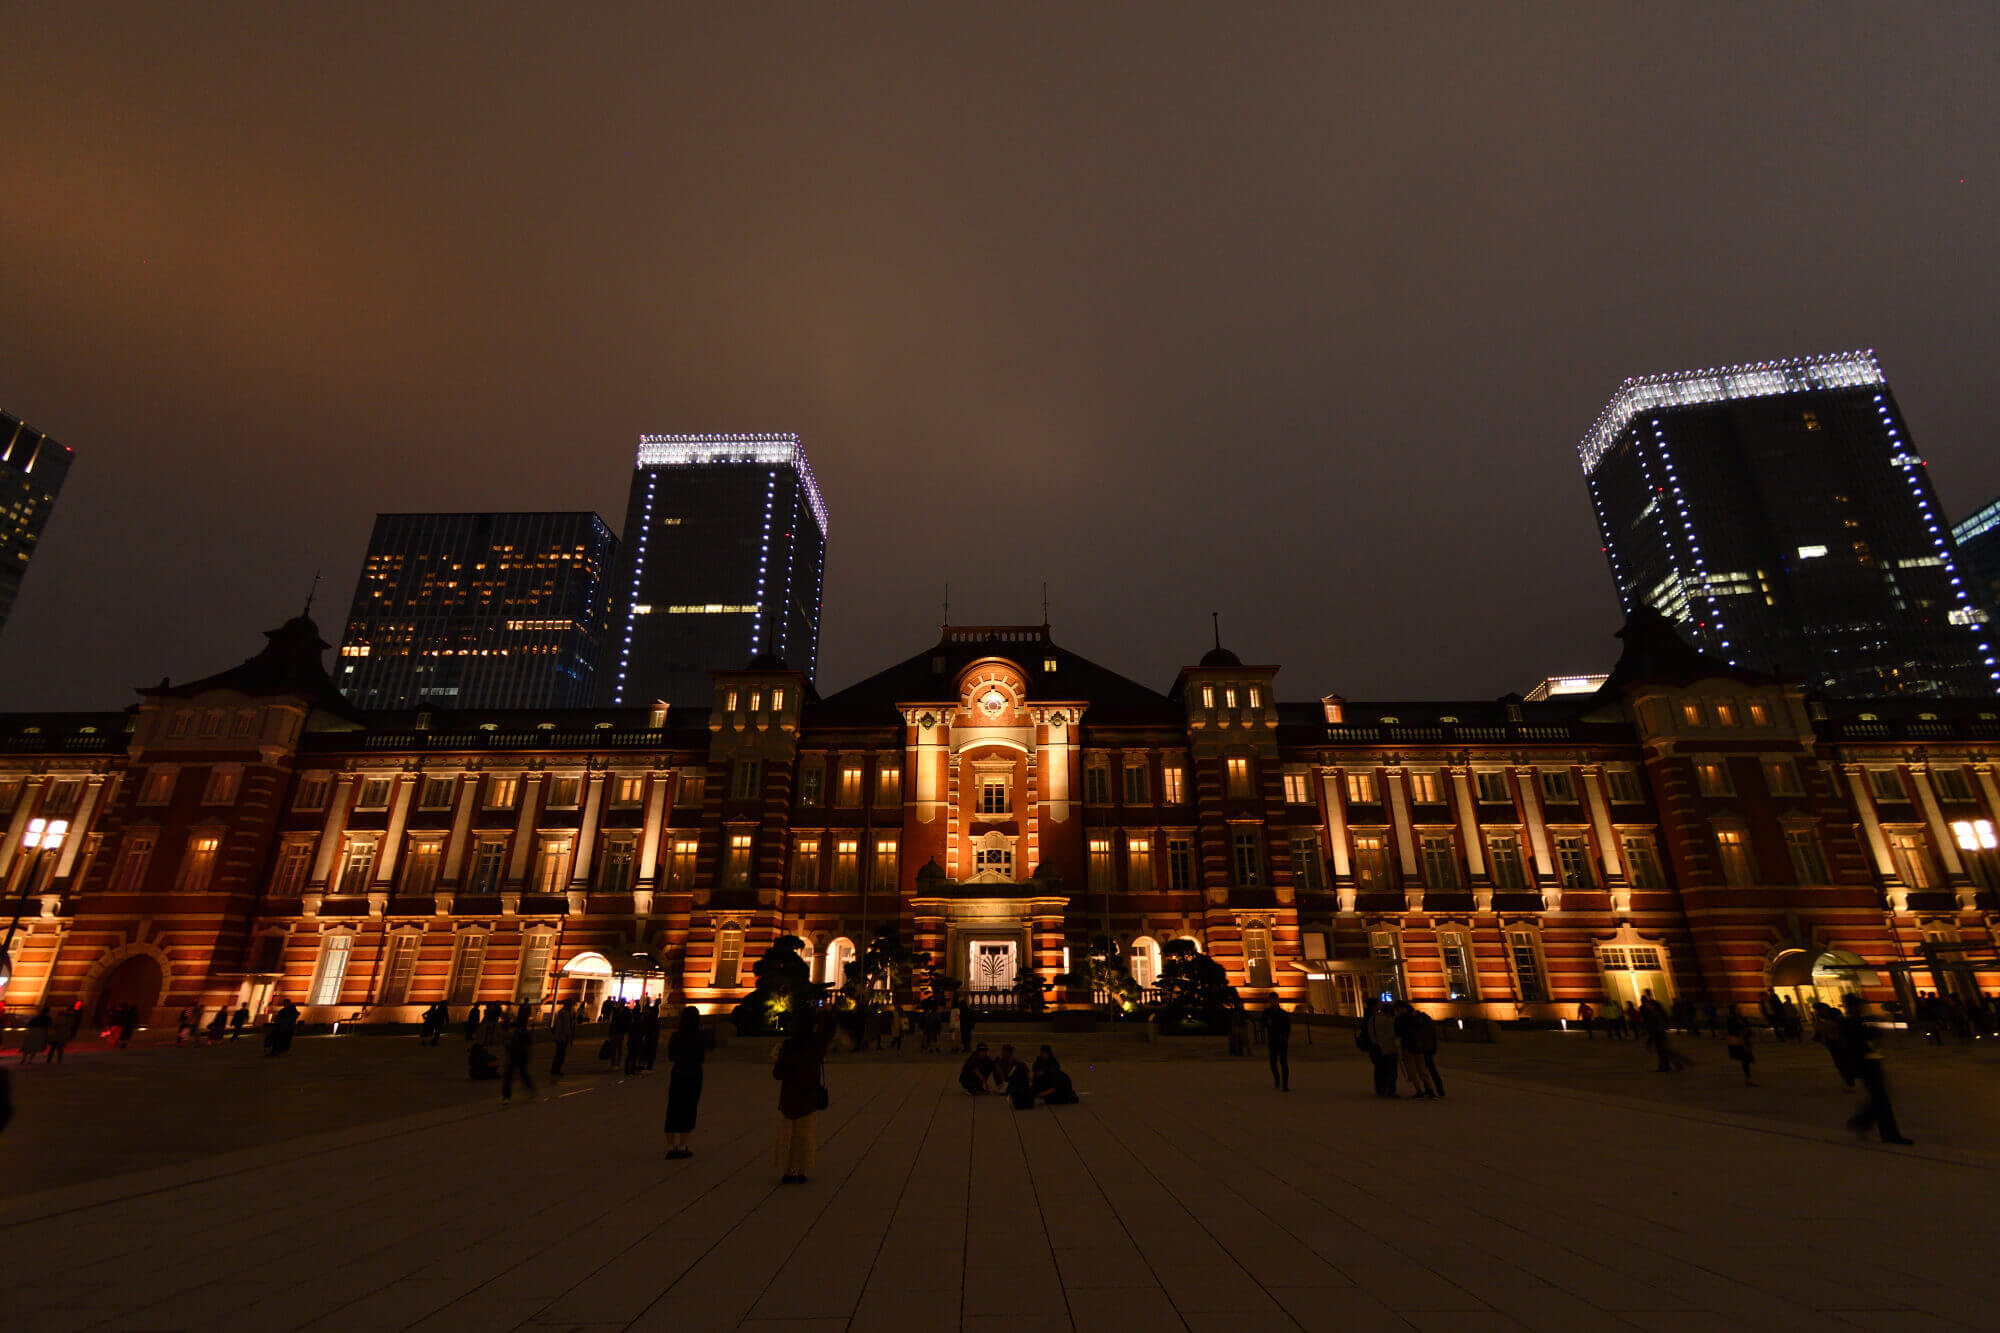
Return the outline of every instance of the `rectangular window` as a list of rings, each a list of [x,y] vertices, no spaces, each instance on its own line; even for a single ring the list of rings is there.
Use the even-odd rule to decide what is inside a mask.
[[[419,790],[418,805],[419,810],[444,810],[450,808],[455,792],[456,783],[454,777],[424,777]]]
[[[631,808],[642,804],[646,780],[642,775],[617,775],[611,782],[611,804],[615,807]]]
[[[312,773],[299,778],[295,796],[294,808],[303,811],[316,811],[325,809],[330,789],[330,779],[326,774]]]
[[[1927,847],[1921,834],[1913,831],[1893,832],[1889,838],[1892,856],[1904,885],[1913,890],[1925,890],[1934,886],[1936,877]]]
[[[1816,833],[1812,829],[1799,828],[1787,830],[1785,835],[1787,847],[1796,882],[1802,885],[1818,885],[1830,882],[1826,862]]]
[[[1151,843],[1149,837],[1128,835],[1127,840],[1128,889],[1134,893],[1150,891],[1153,885]]]
[[[817,890],[820,853],[820,837],[816,835],[799,835],[794,850],[792,867],[791,886],[794,891],[809,892]]]
[[[800,803],[805,806],[816,807],[822,803],[824,790],[824,766],[816,761],[807,763],[800,771]]]
[[[1247,700],[1249,708],[1256,709],[1261,707],[1261,699],[1260,688],[1255,685],[1247,686]]]
[[[749,693],[749,710],[752,714],[762,711],[763,691],[759,688],[754,688]]]
[[[1179,805],[1185,803],[1185,769],[1176,762],[1163,767],[1163,802],[1169,805]]]
[[[1693,701],[1685,701],[1681,706],[1684,723],[1689,726],[1700,726],[1703,722],[1703,715],[1700,705]]]
[[[759,794],[761,785],[761,762],[753,757],[735,760],[733,772],[732,800],[752,800]]]
[[[1294,830],[1290,836],[1291,859],[1295,888],[1307,891],[1322,891],[1326,885],[1318,834],[1311,830]]]
[[[447,991],[449,1002],[461,1004],[473,1002],[478,996],[480,978],[488,936],[483,932],[467,932],[459,935],[456,941]]]
[[[1497,889],[1519,890],[1526,886],[1525,872],[1519,836],[1515,834],[1493,834],[1488,838],[1488,858],[1493,883]]]
[[[1254,828],[1238,828],[1232,831],[1232,863],[1235,875],[1235,882],[1239,885],[1256,885],[1262,883],[1262,857],[1259,831]]]
[[[1177,891],[1188,891],[1194,887],[1194,877],[1192,873],[1192,859],[1191,842],[1188,837],[1168,837],[1166,845],[1170,889]]]
[[[233,718],[230,731],[232,738],[244,738],[254,735],[258,717],[258,710],[250,709],[239,710]]]
[[[1372,804],[1378,801],[1375,778],[1372,773],[1347,773],[1346,778],[1347,798],[1350,804]]]
[[[1554,839],[1560,883],[1566,888],[1587,889],[1595,887],[1590,861],[1590,852],[1586,837],[1581,834],[1558,834]]]
[[[1440,952],[1444,968],[1448,1000],[1476,1000],[1471,954],[1465,934],[1450,931],[1439,934]]]
[[[505,872],[506,845],[504,839],[490,838],[477,842],[467,891],[477,894],[490,894],[499,892]]]
[[[1903,787],[1899,771],[1892,769],[1870,769],[1868,773],[1870,789],[1876,801],[1900,802],[1907,800],[1907,795]]]
[[[1972,800],[1971,790],[1963,768],[1935,768],[1932,773],[1939,796],[1946,801],[1964,802]]]
[[[1370,890],[1393,888],[1391,877],[1386,835],[1372,834],[1355,834],[1354,841],[1354,876],[1359,887]]]
[[[1092,891],[1106,891],[1112,887],[1112,856],[1110,837],[1093,835],[1088,839],[1087,886]]]
[[[601,857],[597,890],[609,894],[625,894],[634,888],[637,847],[637,840],[635,835],[606,836]]]
[[[353,934],[343,932],[326,936],[322,941],[320,953],[309,989],[308,1004],[324,1006],[337,1004],[351,952]]]
[[[902,800],[901,771],[897,766],[883,766],[878,771],[877,797],[876,802],[877,806],[887,808],[900,804]]]
[[[539,1004],[545,992],[554,936],[545,930],[527,934],[522,947],[516,978],[515,997],[520,1003]]]
[[[772,687],[770,708],[773,713],[780,713],[784,710],[785,702],[785,689],[781,687]]]
[[[1201,689],[1201,701],[1203,709],[1213,709],[1215,705],[1215,692],[1212,684],[1202,684]]]
[[[1547,801],[1554,803],[1570,803],[1576,800],[1571,773],[1566,769],[1550,769],[1540,771],[1539,777],[1542,796]]]
[[[1695,765],[1699,791],[1706,796],[1723,796],[1731,794],[1733,789],[1726,763],[1720,759],[1698,760]]]
[[[1519,999],[1523,1002],[1544,1002],[1549,998],[1538,949],[1532,933],[1523,931],[1509,933],[1510,949],[1516,975]]]
[[[1125,804],[1133,806],[1145,805],[1150,802],[1148,767],[1142,762],[1127,763],[1123,770],[1124,783],[1123,798]]]
[[[221,838],[215,834],[194,834],[189,837],[175,888],[180,891],[199,892],[210,888],[219,852]]]
[[[1719,700],[1714,703],[1714,713],[1717,725],[1725,727],[1733,727],[1738,725],[1737,714],[1735,706],[1732,702]]]
[[[726,692],[725,712],[733,713],[738,710],[740,696],[738,690],[732,688]]]
[[[845,808],[857,808],[861,804],[863,776],[862,766],[857,760],[842,764],[839,775],[838,806]]]
[[[1378,969],[1369,976],[1369,998],[1398,999],[1403,998],[1405,990],[1400,942],[1394,931],[1377,931],[1370,934],[1370,955]]]
[[[434,892],[442,859],[443,846],[441,841],[431,838],[421,840],[412,838],[405,853],[402,890],[405,895],[414,896],[430,895]]]
[[[1249,758],[1241,756],[1233,756],[1226,759],[1227,783],[1227,795],[1233,799],[1248,799],[1253,793],[1251,766]]]
[[[668,885],[670,889],[686,890],[694,884],[699,841],[693,837],[680,835],[673,840],[668,867]]]
[[[832,888],[836,892],[854,892],[858,885],[859,839],[843,838],[836,841]]]
[[[1004,817],[1009,813],[1010,805],[1008,780],[1002,777],[982,776],[979,781],[978,814],[985,816]]]
[[[51,781],[45,789],[39,812],[45,816],[62,816],[74,813],[80,802],[83,786],[80,781],[56,779]]]
[[[577,776],[558,776],[551,779],[547,804],[549,808],[570,809],[580,806],[582,787],[582,779]]]
[[[1994,850],[2000,843],[1996,841],[1995,827],[1991,821],[1984,819],[1954,821],[1951,825],[1955,844],[1958,848],[1968,851]]]
[[[1481,770],[1474,773],[1476,799],[1483,804],[1507,804],[1512,803],[1505,772],[1497,770]]]
[[[1750,885],[1754,879],[1746,833],[1740,830],[1724,829],[1716,832],[1719,862],[1725,882],[1734,885]]]
[[[155,766],[149,770],[141,787],[136,803],[142,806],[162,806],[170,802],[179,770],[173,766]]]
[[[486,787],[485,807],[491,809],[509,809],[515,806],[519,788],[519,778],[510,776],[493,776],[488,779]]]
[[[1108,765],[1101,761],[1093,760],[1086,765],[1084,772],[1084,797],[1087,804],[1103,805],[1110,803],[1110,789]]]
[[[313,855],[312,842],[308,839],[291,839],[282,845],[273,875],[272,893],[275,898],[296,898],[306,889]]]
[[[23,783],[18,779],[0,779],[0,813],[11,813],[19,802]]]
[[[397,1005],[407,1002],[421,937],[414,932],[405,931],[392,935],[379,1003]]]
[[[1638,773],[1632,769],[1615,768],[1606,771],[1606,778],[1611,800],[1619,804],[1635,804],[1644,801]]]
[[[1621,839],[1621,846],[1628,878],[1633,888],[1653,890],[1665,887],[1663,872],[1651,837],[1643,834],[1628,834]]]
[[[111,891],[125,893],[139,892],[143,887],[156,837],[151,833],[129,835],[111,884]]]
[[[687,770],[680,773],[675,793],[675,806],[684,809],[699,809],[705,802],[705,773],[700,770]]]
[[[898,878],[898,841],[894,838],[877,838],[875,845],[872,885],[875,889],[884,891],[896,889]]]
[[[1313,799],[1309,774],[1302,770],[1290,770],[1283,775],[1285,803],[1292,805],[1308,805],[1313,803]]]
[[[1424,834],[1420,840],[1426,887],[1438,890],[1454,890],[1460,886],[1453,840],[1449,834]]]
[[[1269,927],[1261,925],[1251,925],[1244,928],[1242,935],[1245,963],[1246,983],[1253,987],[1268,987],[1272,985],[1271,948]]]
[[[558,894],[567,891],[572,850],[572,839],[565,837],[546,837],[540,842],[533,874],[533,891],[542,894]]]
[[[1768,758],[1761,763],[1767,789],[1773,795],[1791,796],[1802,794],[1802,788],[1796,766],[1790,758]]]
[[[1441,786],[1438,772],[1434,770],[1414,770],[1409,775],[1412,801],[1417,804],[1436,804],[1441,802]]]
[[[202,804],[210,806],[227,806],[234,803],[240,783],[241,769],[234,767],[218,766],[211,771],[203,793]]]
[[[349,838],[343,850],[342,860],[337,872],[336,881],[330,888],[332,893],[357,896],[366,894],[371,888],[370,882],[377,854],[377,842],[372,838]]]
[[[1225,709],[1235,709],[1237,705],[1237,694],[1235,686],[1224,686],[1223,695],[1223,705]]]
[[[1769,725],[1769,711],[1762,701],[1752,700],[1747,703],[1747,711],[1751,725],[1761,727]]]
[[[382,810],[387,808],[391,796],[392,780],[382,777],[368,777],[359,782],[356,810]]]
[[[728,988],[737,986],[743,943],[744,932],[739,928],[729,927],[718,932],[713,979],[713,986],[720,988]]]

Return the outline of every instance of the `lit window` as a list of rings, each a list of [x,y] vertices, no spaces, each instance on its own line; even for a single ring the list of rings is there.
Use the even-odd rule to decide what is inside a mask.
[[[1215,706],[1215,695],[1214,686],[1205,683],[1201,688],[1201,698],[1202,708],[1211,709]]]
[[[308,1004],[325,1006],[337,1004],[351,952],[353,937],[352,933],[342,932],[329,935],[324,938],[309,989]]]
[[[450,1002],[461,1004],[469,1003],[477,999],[488,935],[482,931],[467,931],[457,937],[446,993]]]
[[[545,931],[532,931],[526,935],[521,949],[516,978],[515,998],[527,1004],[539,1004],[545,991],[554,939],[553,932]]]
[[[1994,826],[1991,821],[1984,819],[1954,821],[1951,826],[1957,847],[1966,850],[1993,850],[1997,846]]]
[[[1722,796],[1731,794],[1732,788],[1727,767],[1723,760],[1699,760],[1695,765],[1700,793],[1709,796]]]
[[[863,769],[860,761],[852,761],[842,764],[839,776],[838,803],[842,808],[853,808],[861,805],[863,774]]]
[[[1248,799],[1252,794],[1252,786],[1250,761],[1247,757],[1233,756],[1226,759],[1228,796],[1235,799]]]
[[[1714,706],[1714,711],[1717,725],[1725,727],[1733,727],[1738,725],[1737,714],[1735,706],[1731,701],[1717,701]]]
[[[1249,708],[1256,709],[1261,708],[1261,694],[1258,686],[1252,685],[1247,688],[1247,703]]]
[[[220,836],[212,834],[197,834],[189,838],[175,888],[181,891],[197,892],[207,890],[212,880],[220,845]]]
[[[1356,834],[1354,838],[1354,876],[1360,888],[1371,890],[1392,888],[1386,836],[1379,834]]]
[[[1441,790],[1438,773],[1433,770],[1420,770],[1409,773],[1412,799],[1416,804],[1435,804],[1441,801]]]
[[[738,983],[738,974],[743,945],[744,931],[740,928],[732,926],[718,932],[712,985],[719,988],[735,987]]]
[[[138,799],[138,804],[146,806],[157,806],[169,803],[179,771],[171,766],[156,766],[148,771]]]
[[[859,843],[857,839],[839,839],[836,844],[836,855],[834,864],[833,889],[837,892],[854,892],[858,883],[858,859]]]
[[[1284,774],[1284,797],[1287,804],[1298,805],[1307,805],[1312,803],[1311,787],[1308,773],[1301,771],[1289,771]]]
[[[1488,838],[1488,859],[1495,888],[1517,890],[1525,887],[1525,875],[1519,837],[1512,834],[1494,834]]]
[[[894,890],[898,885],[898,841],[894,838],[878,838],[875,843],[874,861],[872,875],[872,887],[878,890]]]
[[[1764,761],[1762,765],[1768,791],[1774,795],[1798,795],[1803,793],[1797,769],[1790,758],[1772,758]]]
[[[1442,932],[1439,937],[1440,952],[1444,967],[1448,1000],[1476,1000],[1475,975],[1471,960],[1472,956],[1464,934],[1457,932]]]
[[[1223,705],[1225,709],[1234,710],[1237,706],[1237,694],[1234,686],[1225,686],[1223,692]]]
[[[486,807],[496,809],[511,808],[515,805],[519,786],[519,778],[494,776],[489,778],[486,789]]]
[[[1185,770],[1177,763],[1165,765],[1162,770],[1163,786],[1163,801],[1169,805],[1177,805],[1185,803]]]
[[[724,874],[726,886],[733,888],[741,888],[748,885],[750,877],[753,835],[746,833],[735,833],[730,835],[728,853]]]
[[[1112,850],[1110,838],[1102,836],[1093,836],[1088,839],[1087,886],[1092,891],[1106,891],[1112,887]]]
[[[1684,701],[1681,707],[1684,722],[1691,726],[1698,726],[1702,724],[1703,718],[1700,705],[1693,701]]]
[[[673,841],[667,869],[667,884],[670,889],[685,890],[693,885],[698,851],[698,842],[694,837],[681,836]]]
[[[1754,877],[1746,835],[1741,830],[1717,830],[1716,837],[1719,858],[1724,881],[1732,885],[1743,886],[1752,884]]]
[[[1127,836],[1127,881],[1129,890],[1133,892],[1148,892],[1152,887],[1151,840],[1141,836]]]
[[[794,891],[809,892],[818,889],[818,871],[820,855],[820,837],[816,834],[798,836],[794,850],[791,885]]]
[[[1930,889],[1937,880],[1928,849],[1920,833],[1904,831],[1890,834],[1891,854],[1903,883],[1910,889],[1921,890]]]
[[[1252,922],[1242,930],[1246,983],[1253,987],[1268,987],[1272,985],[1270,928],[1261,922]]]
[[[986,816],[1005,816],[1010,809],[1008,782],[1002,777],[986,776],[979,780],[978,814]]]
[[[1769,712],[1766,705],[1762,701],[1752,700],[1746,704],[1751,725],[1761,727],[1769,725]]]
[[[884,807],[893,806],[902,801],[900,767],[892,766],[882,766],[878,771],[878,785],[877,804]]]
[[[705,798],[705,773],[700,770],[685,770],[680,774],[675,793],[675,803],[677,807],[685,809],[701,808]]]
[[[435,838],[412,838],[404,855],[402,893],[408,896],[422,896],[431,894],[435,888],[441,863],[443,847],[442,841]]]
[[[761,711],[763,695],[761,689],[752,689],[749,693],[749,712],[754,713]]]
[[[785,690],[781,687],[773,687],[771,693],[771,711],[775,713],[782,712],[785,705]]]
[[[533,874],[534,891],[543,894],[556,894],[564,892],[568,884],[572,842],[569,836],[554,836],[541,839]]]

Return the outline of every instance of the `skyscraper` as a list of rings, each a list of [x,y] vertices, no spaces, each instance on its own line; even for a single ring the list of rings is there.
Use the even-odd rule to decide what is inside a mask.
[[[378,514],[343,636],[336,679],[344,695],[358,707],[373,709],[412,708],[425,698],[460,708],[584,707],[593,701],[616,538],[601,517],[589,512]]]
[[[1607,556],[1626,612],[1648,606],[1676,622],[1685,638],[1707,655],[1756,669],[1776,669],[1812,687],[1843,695],[1991,695],[1998,679],[1992,642],[1959,569],[1951,533],[1879,364],[1868,351],[1626,379],[1579,447]]]
[[[643,703],[659,699],[675,704],[707,705],[712,698],[711,669],[740,670],[753,657],[778,657],[813,681],[816,671],[828,513],[797,435],[642,435],[624,528],[623,555],[612,601],[613,657],[603,674],[598,697],[607,704]]]
[[[1986,613],[1988,626],[2000,620],[2000,499],[1995,499],[1953,527],[1953,538],[1960,551],[1962,574],[1972,592],[1974,602]]]
[[[0,411],[0,629],[4,627],[71,461],[71,450],[6,413]]]

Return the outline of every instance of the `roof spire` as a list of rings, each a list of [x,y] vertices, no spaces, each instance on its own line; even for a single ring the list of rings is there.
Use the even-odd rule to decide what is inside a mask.
[[[1042,582],[1042,601],[1043,619],[1042,624],[1045,632],[1050,626],[1048,587],[1047,581]]]
[[[310,614],[317,590],[321,580],[321,572],[316,570],[313,576],[301,614],[302,618],[310,618]]]
[[[948,580],[944,585],[944,596],[942,610],[942,628],[949,629],[949,585]]]
[[[1219,630],[1219,612],[1211,611],[1212,623],[1212,627],[1214,635],[1214,647],[1219,650],[1221,646]]]

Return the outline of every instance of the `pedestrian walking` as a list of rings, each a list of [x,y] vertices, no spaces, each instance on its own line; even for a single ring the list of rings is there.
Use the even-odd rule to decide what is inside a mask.
[[[1400,1050],[1396,1033],[1395,1016],[1387,1004],[1378,1000],[1370,1000],[1364,1015],[1358,1040],[1369,1055],[1373,1066],[1374,1095],[1385,1098],[1397,1098],[1396,1081]]]
[[[62,1063],[67,1045],[77,1034],[82,1022],[81,1001],[54,1013],[49,1033],[49,1046],[44,1062]]]
[[[696,1124],[698,1105],[702,1094],[705,1044],[698,1010],[691,1005],[683,1009],[678,1026],[668,1041],[666,1054],[670,1067],[665,1123],[668,1146],[666,1157],[671,1160],[688,1158],[693,1156],[688,1140]]]
[[[552,1020],[553,1055],[549,1073],[552,1080],[562,1077],[566,1053],[577,1032],[578,1022],[574,998],[563,1000]]]
[[[1626,1001],[1621,1008],[1621,1038],[1634,1038],[1642,1029],[1639,1011],[1632,1002]]]
[[[1896,1120],[1889,1096],[1881,1055],[1875,1046],[1871,1029],[1865,1018],[1864,1003],[1859,995],[1851,993],[1845,997],[1846,1010],[1841,1032],[1857,1079],[1864,1087],[1865,1101],[1848,1122],[1848,1128],[1863,1139],[1872,1126],[1884,1144],[1909,1145],[1915,1141],[1904,1137]]]
[[[1578,1020],[1587,1038],[1594,1040],[1595,1033],[1594,1028],[1596,1012],[1593,1006],[1587,1000],[1578,1003]]]
[[[191,1040],[199,1044],[198,1026],[201,1006],[193,1005],[183,1007],[178,1016],[178,1028],[175,1042],[176,1046],[186,1045]]]
[[[1824,1001],[1815,1001],[1812,1007],[1813,1015],[1814,1037],[1824,1045],[1840,1078],[1847,1089],[1853,1090],[1856,1080],[1852,1060],[1845,1041],[1842,1015],[1840,1011]]]
[[[301,1013],[294,1003],[287,999],[272,1016],[267,1025],[265,1044],[268,1057],[278,1057],[288,1053]]]
[[[1267,1002],[1262,1018],[1268,1054],[1268,1063],[1276,1089],[1289,1092],[1289,1041],[1293,1019],[1275,993]]]
[[[1405,1003],[1404,1012],[1398,1023],[1398,1040],[1404,1052],[1406,1072],[1413,1058],[1421,1066],[1422,1082],[1412,1073],[1411,1082],[1429,1091],[1423,1095],[1439,1098],[1445,1097],[1445,1086],[1435,1063],[1439,1042],[1436,1022],[1429,1014],[1413,1005]]]
[[[241,1002],[231,1018],[231,1026],[230,1037],[232,1041],[240,1036],[250,1020],[250,1009],[247,1000]]]
[[[465,1041],[469,1043],[475,1042],[478,1036],[482,1009],[478,1003],[474,1003],[469,1006],[463,1026],[463,1033]]]
[[[218,1007],[213,1017],[205,1029],[205,1038],[212,1043],[219,1043],[224,1037],[229,1016],[228,1006],[224,1005]]]
[[[921,1017],[922,1046],[925,1052],[936,1053],[940,1047],[944,1016],[934,1000],[926,1004]]]
[[[49,1005],[44,1004],[27,1020],[20,1047],[20,1063],[26,1064],[45,1051],[49,1044],[49,1035],[54,1021]]]
[[[510,1027],[507,1035],[506,1060],[502,1083],[502,1103],[509,1103],[515,1077],[519,1078],[529,1095],[535,1095],[536,1091],[529,1067],[532,1047],[532,1032],[530,1026],[531,1006],[523,1002],[517,1017]]]
[[[818,1113],[827,1107],[828,1099],[823,1079],[824,1058],[835,1031],[835,1016],[829,1009],[816,1014],[806,1009],[794,1009],[788,1017],[789,1034],[780,1048],[773,1066],[773,1076],[780,1084],[778,1104],[779,1120],[775,1146],[775,1164],[781,1172],[781,1184],[806,1183],[809,1171],[816,1169]]]
[[[626,1041],[632,1019],[632,1011],[622,999],[611,1005],[608,1016],[608,1034],[599,1055],[615,1070],[621,1068]]]
[[[1655,1051],[1657,1058],[1656,1072],[1678,1072],[1686,1069],[1694,1062],[1672,1048],[1668,1011],[1648,992],[1640,1008],[1640,1019],[1650,1047]]]
[[[1756,1086],[1751,1070],[1754,1059],[1751,1026],[1740,1014],[1733,1003],[1730,1007],[1726,1027],[1728,1057],[1740,1064],[1746,1085]]]

